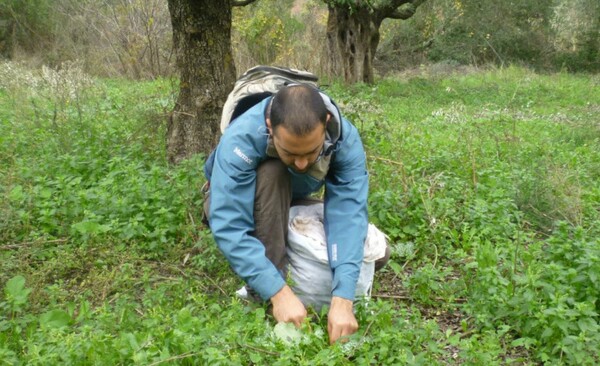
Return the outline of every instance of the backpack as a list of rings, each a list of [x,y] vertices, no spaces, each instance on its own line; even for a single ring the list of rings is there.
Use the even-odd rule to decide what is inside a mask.
[[[256,66],[246,71],[236,82],[233,89],[228,96],[223,108],[220,126],[222,134],[232,121],[246,111],[266,98],[271,96],[284,87],[293,84],[308,84],[318,88],[318,77],[310,72],[289,68],[270,66]]]

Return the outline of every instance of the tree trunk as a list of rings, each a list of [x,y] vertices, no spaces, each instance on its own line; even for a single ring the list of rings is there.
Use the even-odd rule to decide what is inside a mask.
[[[169,119],[167,131],[167,154],[169,162],[176,163],[197,153],[209,153],[218,142],[220,117],[222,106],[235,81],[235,67],[233,61],[230,37],[232,17],[232,9],[230,0],[168,0],[173,32],[173,46],[176,53],[176,62],[180,77],[180,90],[174,109]]]
[[[330,71],[333,75],[342,76],[347,83],[363,82],[368,83],[374,83],[373,61],[380,37],[379,32],[381,21],[369,12],[367,8],[350,9],[349,7],[338,7],[328,6],[329,11],[327,27],[327,42],[330,64]]]
[[[3,16],[0,15],[0,59],[4,58],[9,60],[12,59],[15,42],[15,22],[11,19],[7,19]]]

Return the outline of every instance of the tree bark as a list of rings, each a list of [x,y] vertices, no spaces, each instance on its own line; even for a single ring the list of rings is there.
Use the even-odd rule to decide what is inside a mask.
[[[379,29],[383,20],[387,18],[398,19],[407,19],[414,15],[417,8],[427,0],[391,0],[372,2],[361,0],[323,0],[328,5],[327,44],[329,56],[329,72],[335,76],[342,76],[347,83],[365,82],[366,83],[374,83],[373,62],[380,39]]]
[[[173,31],[173,45],[176,55],[176,63],[180,76],[180,88],[178,97],[168,122],[167,131],[167,155],[169,162],[176,163],[197,153],[209,153],[218,142],[220,117],[223,104],[235,81],[236,72],[233,60],[230,37],[232,17],[232,7],[231,0],[168,0],[169,9]]]
[[[374,57],[380,39],[379,30],[382,21],[369,12],[367,8],[350,9],[349,7],[335,7],[330,5],[327,25],[327,42],[330,65],[330,71],[333,75],[342,76],[346,82],[351,83],[361,82],[374,83],[373,64]]]

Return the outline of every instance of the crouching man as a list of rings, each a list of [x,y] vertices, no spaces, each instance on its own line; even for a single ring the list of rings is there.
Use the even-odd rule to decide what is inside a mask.
[[[232,121],[225,131],[217,147],[208,160],[204,170],[210,185],[204,209],[214,238],[233,269],[246,283],[248,288],[273,305],[273,317],[279,322],[291,322],[299,327],[307,315],[306,308],[285,281],[287,264],[286,243],[290,207],[325,185],[324,206],[324,220],[329,260],[332,276],[331,300],[328,316],[328,330],[331,344],[341,337],[355,333],[359,327],[353,311],[356,285],[363,257],[363,247],[367,231],[368,220],[367,213],[368,177],[363,146],[356,128],[341,115],[337,107],[330,98],[312,86],[300,84],[286,87],[254,106]]]

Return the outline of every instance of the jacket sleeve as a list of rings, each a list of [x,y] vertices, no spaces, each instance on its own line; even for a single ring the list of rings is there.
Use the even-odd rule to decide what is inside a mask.
[[[368,174],[366,166],[366,155],[357,130],[345,120],[344,127],[348,132],[336,150],[336,154],[329,173],[326,179],[325,208],[325,228],[327,237],[329,260],[333,274],[332,295],[347,299],[354,300],[357,282],[359,275],[364,252],[364,243],[366,236],[368,224],[367,204],[368,194]]]
[[[250,234],[254,227],[254,200],[256,180],[256,168],[259,162],[259,156],[253,152],[252,146],[245,145],[235,137],[231,137],[225,134],[215,153],[211,176],[209,217],[211,230],[218,246],[236,273],[265,300],[269,299],[285,285],[285,281],[274,265],[266,257],[264,245]]]

